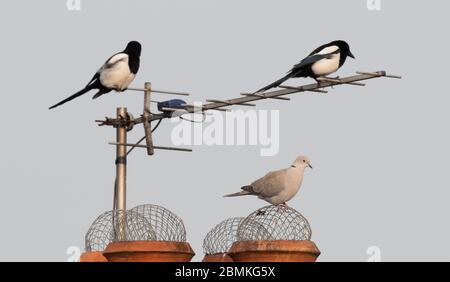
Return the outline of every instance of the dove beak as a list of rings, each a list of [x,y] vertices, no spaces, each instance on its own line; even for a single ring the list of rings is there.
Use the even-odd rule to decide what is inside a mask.
[[[313,169],[313,168],[309,162],[308,163],[309,168]]]

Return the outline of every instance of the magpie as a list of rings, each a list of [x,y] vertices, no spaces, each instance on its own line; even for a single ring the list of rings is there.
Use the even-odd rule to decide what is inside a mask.
[[[135,77],[139,69],[141,50],[141,44],[136,41],[130,41],[122,52],[117,53],[110,57],[100,68],[95,74],[90,81],[84,88],[67,98],[48,108],[51,109],[57,107],[82,95],[93,89],[98,89],[98,92],[93,97],[93,99],[97,98],[104,94],[108,93],[113,90],[118,91],[122,91],[126,90]]]
[[[337,40],[321,46],[313,51],[305,58],[295,65],[293,67],[284,77],[258,90],[254,94],[265,91],[278,86],[288,79],[296,77],[310,77],[319,82],[316,78],[330,74],[336,71],[345,63],[347,56],[348,56],[354,59],[355,57],[351,52],[347,42],[341,40]]]

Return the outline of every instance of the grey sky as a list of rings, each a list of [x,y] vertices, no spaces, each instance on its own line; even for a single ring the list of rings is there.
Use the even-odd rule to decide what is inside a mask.
[[[146,203],[163,205],[184,219],[190,242],[197,254],[195,261],[203,256],[201,246],[204,235],[216,224],[227,217],[244,216],[267,203],[255,198],[221,198],[223,194],[233,192],[269,171],[287,166],[301,153],[309,156],[315,169],[306,171],[305,180],[299,194],[289,203],[308,219],[313,229],[313,239],[322,252],[321,261],[367,260],[366,249],[373,245],[381,247],[382,260],[450,260],[449,189],[450,100],[446,86],[450,46],[447,34],[449,1],[382,1],[382,11],[368,11],[365,0],[337,1],[229,1],[194,0],[190,1],[82,0],[82,11],[67,11],[65,1],[3,1],[0,11],[1,47],[0,87],[2,128],[0,169],[2,182],[0,260],[65,261],[66,248],[73,245],[84,248],[84,235],[92,221],[102,212],[111,209],[114,175],[114,147],[106,144],[116,138],[113,129],[97,127],[93,120],[115,114],[115,107],[123,105],[136,114],[142,110],[142,94],[135,92],[106,95],[92,102],[89,94],[50,112],[47,108],[85,85],[100,65],[114,52],[122,50],[129,40],[139,40],[143,46],[140,71],[133,85],[139,87],[150,80],[155,88],[192,92],[191,100],[232,98],[243,92],[257,89],[276,79],[317,46],[335,39],[346,39],[357,59],[349,60],[338,74],[346,75],[358,70],[384,70],[404,76],[403,80],[376,79],[368,81],[366,87],[340,86],[330,90],[328,94],[301,94],[292,96],[292,102],[276,101],[258,101],[258,109],[280,109],[280,153],[273,157],[260,157],[259,147],[197,146],[192,154],[160,151],[151,159],[142,151],[136,151],[129,157],[128,182],[128,207]],[[157,145],[170,145],[170,130],[174,125],[166,121],[154,135]],[[135,130],[130,136],[130,141],[140,138],[143,131]],[[309,79],[299,79],[298,83],[310,83]]]

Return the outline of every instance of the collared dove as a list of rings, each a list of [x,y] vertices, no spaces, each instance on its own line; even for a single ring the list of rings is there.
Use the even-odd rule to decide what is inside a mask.
[[[225,197],[229,197],[249,195],[254,195],[274,205],[286,205],[286,202],[293,198],[298,191],[302,183],[305,168],[308,167],[312,168],[312,167],[308,158],[304,156],[299,156],[289,168],[270,172],[261,178],[248,185],[241,187],[242,191],[224,196]]]

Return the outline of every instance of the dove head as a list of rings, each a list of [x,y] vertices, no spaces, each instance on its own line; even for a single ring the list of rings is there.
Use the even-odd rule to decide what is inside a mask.
[[[304,168],[308,167],[312,169],[309,158],[305,156],[299,156],[294,162],[294,163],[290,166],[295,168],[299,168],[306,169]]]

